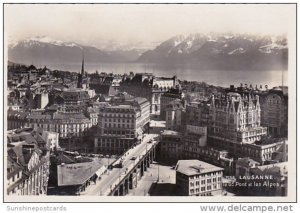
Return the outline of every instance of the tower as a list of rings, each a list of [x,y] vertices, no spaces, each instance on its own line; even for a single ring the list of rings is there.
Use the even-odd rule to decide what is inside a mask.
[[[83,84],[84,70],[84,56],[83,54],[82,62],[81,73],[78,74],[78,77],[77,88],[83,88]]]

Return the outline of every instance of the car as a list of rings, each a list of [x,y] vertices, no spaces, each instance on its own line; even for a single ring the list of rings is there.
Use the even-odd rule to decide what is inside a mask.
[[[136,157],[134,156],[129,160],[136,160]]]

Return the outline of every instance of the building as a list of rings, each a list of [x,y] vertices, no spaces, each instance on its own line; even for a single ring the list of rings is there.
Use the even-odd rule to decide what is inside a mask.
[[[169,130],[165,130],[161,133],[160,137],[159,150],[159,154],[160,160],[170,162],[176,162],[180,159],[183,159],[183,151],[184,144],[183,142],[181,133],[175,131]]]
[[[199,160],[179,160],[176,166],[176,186],[179,194],[185,196],[207,196],[218,195],[222,193],[222,184],[223,168],[218,167]]]
[[[49,101],[48,93],[45,91],[43,92],[42,92],[38,94],[36,94],[33,100],[34,104],[33,108],[36,109],[43,109],[48,105]]]
[[[8,195],[46,195],[47,193],[49,171],[50,159],[50,149],[51,141],[54,140],[53,143],[58,143],[57,138],[53,138],[51,134],[44,134],[38,130],[34,130],[31,128],[25,128],[19,129],[11,130],[7,132],[7,192]]]
[[[91,122],[91,126],[96,126],[98,123],[99,107],[97,106],[93,106],[95,107],[89,107],[88,106],[87,111],[86,113],[88,118],[89,118]]]
[[[149,125],[150,117],[150,103],[144,98],[133,98],[135,99],[125,101],[120,103],[120,102],[111,103],[111,105],[104,107],[99,110],[98,123],[98,133],[96,134],[94,143],[95,151],[98,151],[111,154],[114,153],[119,153],[119,154],[123,152],[142,140],[143,133]]]
[[[260,113],[260,107],[259,98],[257,94],[254,98],[250,93],[248,96],[243,96],[237,93],[227,93],[227,94],[217,98],[213,96],[211,101],[210,108],[210,119],[208,132],[208,136],[209,144],[214,147],[218,147],[229,151],[230,153],[235,154],[239,153],[240,149],[244,144],[249,145],[253,144],[260,140],[267,135],[267,128],[261,126],[260,121],[261,120]]]
[[[245,158],[237,160],[236,165],[236,181],[239,183],[235,190],[241,195],[252,196],[287,196],[287,191],[288,171],[287,162],[276,163],[267,165],[261,165],[257,162],[249,158]]]
[[[246,158],[240,158],[236,160],[236,167],[235,174],[236,178],[238,179],[242,176],[246,176],[250,177],[250,169],[255,167],[260,166],[260,163],[254,160],[249,157],[244,157]]]
[[[210,105],[209,101],[205,100],[201,100],[203,101],[194,101],[187,104],[186,109],[186,124],[196,126],[208,126],[210,121],[209,114]]]
[[[22,111],[18,111],[12,110],[9,109],[7,112],[7,130],[17,129],[25,126],[27,122],[27,117],[29,114],[29,112]]]
[[[166,106],[165,112],[166,110],[166,127],[168,130],[181,131],[184,120],[184,107],[180,100],[176,100],[171,102]]]
[[[161,95],[160,106],[161,104],[160,114],[162,120],[163,118],[163,121],[166,117],[166,108],[169,103],[175,100],[180,100],[184,97],[183,96],[181,89],[179,84],[177,88],[172,88],[167,92]]]
[[[55,105],[56,103],[59,107],[59,111],[67,113],[73,113],[84,112],[86,109],[90,100],[90,97],[87,91],[82,89],[64,89],[56,99],[54,102]]]
[[[264,164],[264,162],[271,161],[274,159],[274,154],[278,152],[280,151],[278,150],[284,150],[285,153],[282,152],[283,155],[287,155],[286,150],[285,150],[281,148],[285,146],[287,140],[283,139],[265,138],[261,139],[263,140],[250,144],[242,144],[238,146],[238,157],[246,156],[251,158],[261,163],[262,164]]]
[[[27,120],[26,125],[35,128],[41,128],[46,131],[55,132],[59,133],[59,137],[61,138],[80,137],[85,135],[87,130],[92,126],[92,120],[83,113],[68,113],[56,112],[52,113],[44,110],[37,110],[32,112],[27,116]]]
[[[228,92],[236,92],[242,95],[248,95],[250,94],[259,95],[260,99],[261,117],[261,125],[269,128],[267,133],[273,137],[283,137],[287,138],[288,126],[288,87],[284,86],[275,87],[269,90],[266,84],[264,90],[261,84],[259,88],[256,85],[255,89],[251,84],[249,88],[246,83],[244,87],[242,83],[241,86],[236,88],[232,85],[225,90]]]
[[[286,88],[275,88],[270,90],[269,90],[261,95],[261,124],[264,126],[268,127],[268,133],[274,137],[283,137],[287,138],[288,134],[288,97],[287,93],[285,93]]]
[[[112,96],[116,95],[119,91],[120,85],[121,80],[122,82],[122,77],[118,75],[111,75],[107,74],[99,75],[100,74],[96,75],[91,79],[90,86],[90,88],[94,89],[97,94],[100,94],[108,96]]]
[[[57,165],[57,184],[59,191],[64,191],[64,192],[69,194],[70,195],[80,195],[80,193],[84,192],[86,189],[91,183],[92,182],[96,183],[97,180],[100,176],[106,169],[105,165],[100,160],[96,160],[91,162],[86,162],[66,164]]]
[[[199,152],[201,147],[205,147],[207,144],[207,127],[205,126],[201,127],[197,126],[187,125],[183,141],[184,141],[183,156],[187,159],[199,159]]]
[[[43,131],[42,133],[42,137],[47,143],[48,145],[49,143],[49,148],[52,152],[53,151],[57,149],[60,148],[59,143],[59,133],[46,131]]]
[[[126,92],[131,95],[135,97],[144,97],[150,102],[151,106],[150,110],[151,114],[160,114],[161,104],[161,95],[165,93],[171,89],[176,87],[179,83],[177,77],[175,76],[172,78],[159,77],[155,77],[152,73],[136,73],[135,76],[132,72],[129,76],[124,76],[122,82],[120,82],[120,91]]]
[[[93,126],[97,125],[98,117],[97,118],[98,113],[95,109],[85,113],[65,113],[56,111],[40,110],[32,110],[29,112],[23,112],[9,111],[8,114],[7,126],[9,130],[17,128],[25,127],[40,128],[46,131],[59,133],[59,138],[81,137],[85,135],[87,130]]]

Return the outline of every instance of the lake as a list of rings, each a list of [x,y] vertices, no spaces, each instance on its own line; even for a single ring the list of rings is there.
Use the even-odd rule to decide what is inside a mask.
[[[122,74],[132,72],[136,73],[141,72],[148,72],[152,73],[156,76],[161,77],[171,77],[175,75],[181,80],[185,80],[194,81],[205,82],[217,86],[229,87],[229,85],[233,85],[237,86],[241,83],[250,85],[251,83],[255,88],[255,85],[268,85],[270,89],[275,86],[282,86],[282,75],[283,77],[283,83],[286,87],[288,85],[287,78],[288,73],[285,69],[282,73],[281,70],[219,70],[208,70],[198,69],[193,67],[189,67],[185,65],[178,65],[170,66],[153,64],[133,63],[91,63],[85,62],[85,70],[90,73],[94,73],[97,69],[99,73],[104,72],[118,74]],[[63,70],[76,72],[80,72],[81,68],[81,63],[72,64],[52,64],[47,66],[48,68],[53,69]]]

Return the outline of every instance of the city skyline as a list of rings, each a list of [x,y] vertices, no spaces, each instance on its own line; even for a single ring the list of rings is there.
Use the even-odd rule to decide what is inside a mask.
[[[87,201],[126,200],[130,196],[139,196],[142,201],[151,201],[148,196],[154,197],[153,201],[163,201],[167,196],[173,201],[187,202],[220,201],[255,201],[290,202],[297,198],[294,188],[296,164],[294,109],[296,102],[293,77],[296,73],[295,64],[295,5],[289,4],[4,4],[4,43],[23,40],[4,47],[5,59],[5,106],[4,116],[5,138],[4,159],[6,167],[4,171],[5,201],[13,201],[17,194],[22,202],[44,194],[40,199],[72,198],[76,201]]]

